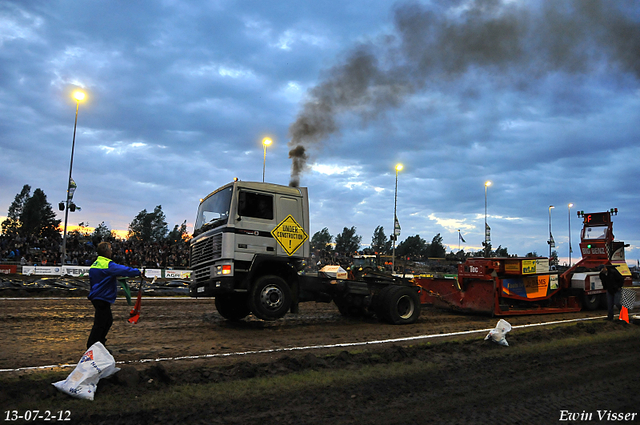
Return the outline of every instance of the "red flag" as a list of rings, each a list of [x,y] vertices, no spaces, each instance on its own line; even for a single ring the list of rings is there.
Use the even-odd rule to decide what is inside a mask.
[[[133,308],[130,313],[130,317],[128,320],[129,323],[135,324],[139,321],[141,306],[141,300],[143,289],[143,280],[141,277],[141,280],[138,293],[136,302]],[[158,277],[154,277],[152,283],[153,285]]]
[[[140,287],[138,293],[136,302],[133,308],[130,313],[130,318],[128,319],[129,323],[136,324],[138,324],[137,323],[139,319],[141,306],[142,288],[142,284],[140,284]]]

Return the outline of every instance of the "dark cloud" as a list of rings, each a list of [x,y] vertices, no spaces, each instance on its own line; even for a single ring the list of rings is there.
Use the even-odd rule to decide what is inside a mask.
[[[631,2],[561,1],[547,2],[456,1],[419,3],[296,1],[287,3],[206,1],[154,2],[0,2],[0,156],[4,164],[0,173],[0,216],[25,183],[42,188],[52,203],[62,199],[66,186],[75,108],[70,89],[83,86],[89,98],[80,105],[73,176],[78,184],[76,199],[83,208],[70,222],[106,223],[123,230],[138,212],[161,204],[171,225],[193,219],[198,199],[235,177],[259,181],[262,177],[262,136],[274,138],[266,159],[266,180],[286,184],[291,181],[291,153],[305,152],[297,166],[310,193],[312,233],[326,226],[335,235],[345,226],[356,226],[365,243],[378,224],[390,230],[393,211],[394,163],[406,164],[399,177],[398,216],[404,229],[401,238],[417,233],[428,240],[438,232],[457,247],[457,228],[466,229],[471,250],[481,241],[484,181],[490,179],[489,212],[495,241],[513,252],[546,251],[547,205],[574,202],[581,210],[620,207],[618,236],[635,246],[639,206],[627,184],[640,178],[632,160],[638,153],[640,99],[638,93],[638,27],[640,8]]]
[[[433,90],[441,89],[441,82],[464,85],[463,76],[478,73],[490,81],[495,89],[527,89],[532,82],[560,72],[578,78],[585,74],[612,72],[632,73],[637,79],[640,75],[640,24],[636,17],[626,14],[633,4],[590,0],[545,2],[536,10],[517,3],[504,4],[496,0],[477,0],[470,2],[448,3],[449,8],[456,6],[458,11],[431,9],[416,3],[398,5],[395,10],[395,32],[375,45],[361,45],[353,49],[344,62],[331,68],[323,80],[308,92],[308,99],[289,129],[291,147],[300,146],[312,147],[338,131],[337,115],[347,113],[356,113],[368,119],[375,118],[388,109],[396,106],[408,96],[426,88]],[[305,167],[295,160],[292,170],[292,180],[299,180],[299,174]],[[562,95],[567,104],[580,105],[585,104]],[[478,97],[473,87],[467,87],[468,97]]]

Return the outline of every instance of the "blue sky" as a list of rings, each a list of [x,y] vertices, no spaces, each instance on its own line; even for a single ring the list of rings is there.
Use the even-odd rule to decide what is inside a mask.
[[[488,216],[493,246],[507,247],[510,253],[548,255],[549,205],[559,257],[568,257],[569,221],[576,260],[581,222],[574,211],[595,212],[619,208],[613,227],[617,238],[628,243],[627,260],[640,259],[640,201],[638,197],[640,132],[640,5],[633,1],[450,1],[446,2],[308,1],[3,1],[0,5],[0,215],[4,215],[24,183],[44,190],[53,206],[65,198],[76,104],[70,93],[77,88],[85,89],[88,99],[80,103],[73,173],[78,186],[74,200],[83,210],[70,215],[70,224],[104,222],[112,229],[125,229],[139,211],[161,205],[170,227],[183,222],[193,223],[199,198],[233,179],[261,181],[263,161],[262,137],[270,136],[275,142],[267,151],[266,180],[286,185],[291,181],[290,150],[299,145],[307,149],[299,184],[310,188],[311,234],[327,226],[333,236],[354,225],[366,246],[378,224],[389,234],[393,223],[395,163],[405,165],[398,177],[398,218],[402,226],[401,239],[418,234],[429,242],[439,232],[450,249],[458,251],[458,229],[465,237],[465,251],[482,249],[484,217],[484,182],[488,180]]]

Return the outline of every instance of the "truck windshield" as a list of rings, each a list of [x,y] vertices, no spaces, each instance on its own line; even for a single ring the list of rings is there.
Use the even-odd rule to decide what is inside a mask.
[[[227,187],[215,193],[203,201],[199,206],[196,221],[194,227],[194,234],[198,234],[227,223],[229,213],[233,187]]]

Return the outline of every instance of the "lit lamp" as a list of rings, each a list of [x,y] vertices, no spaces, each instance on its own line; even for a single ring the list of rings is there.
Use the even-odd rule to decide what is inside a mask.
[[[392,247],[393,245],[392,258],[392,275],[395,271],[395,250],[396,240],[400,233],[400,228],[399,223],[397,219],[397,194],[398,176],[398,172],[403,169],[403,164],[397,164],[395,168],[396,173],[395,184],[394,207],[393,239]]]
[[[76,184],[72,179],[72,170],[74,154],[77,122],[79,106],[79,102],[85,99],[86,95],[83,91],[77,90],[72,93],[72,97],[76,100],[76,107],[72,146],[70,164],[67,193],[65,205],[65,217],[63,239],[61,259],[61,264],[63,267],[66,256],[66,243],[67,233],[68,215],[73,194],[76,188]],[[73,209],[75,210],[75,205]]]
[[[570,221],[571,213],[571,209],[574,205],[573,203],[569,203],[568,206],[568,219],[569,239],[569,267],[571,267],[572,248],[571,239],[571,228],[570,224],[571,220]]]
[[[492,182],[490,181],[486,181],[484,185],[485,199],[485,230],[484,228],[485,234],[485,238],[484,242],[485,250],[485,258],[490,256],[489,255],[489,251],[490,233],[489,227],[487,223],[487,190],[489,186],[491,186]]]
[[[263,167],[263,182],[265,181],[265,177],[266,159],[267,147],[272,144],[272,140],[270,138],[266,137],[262,140],[263,148],[264,148]]]

